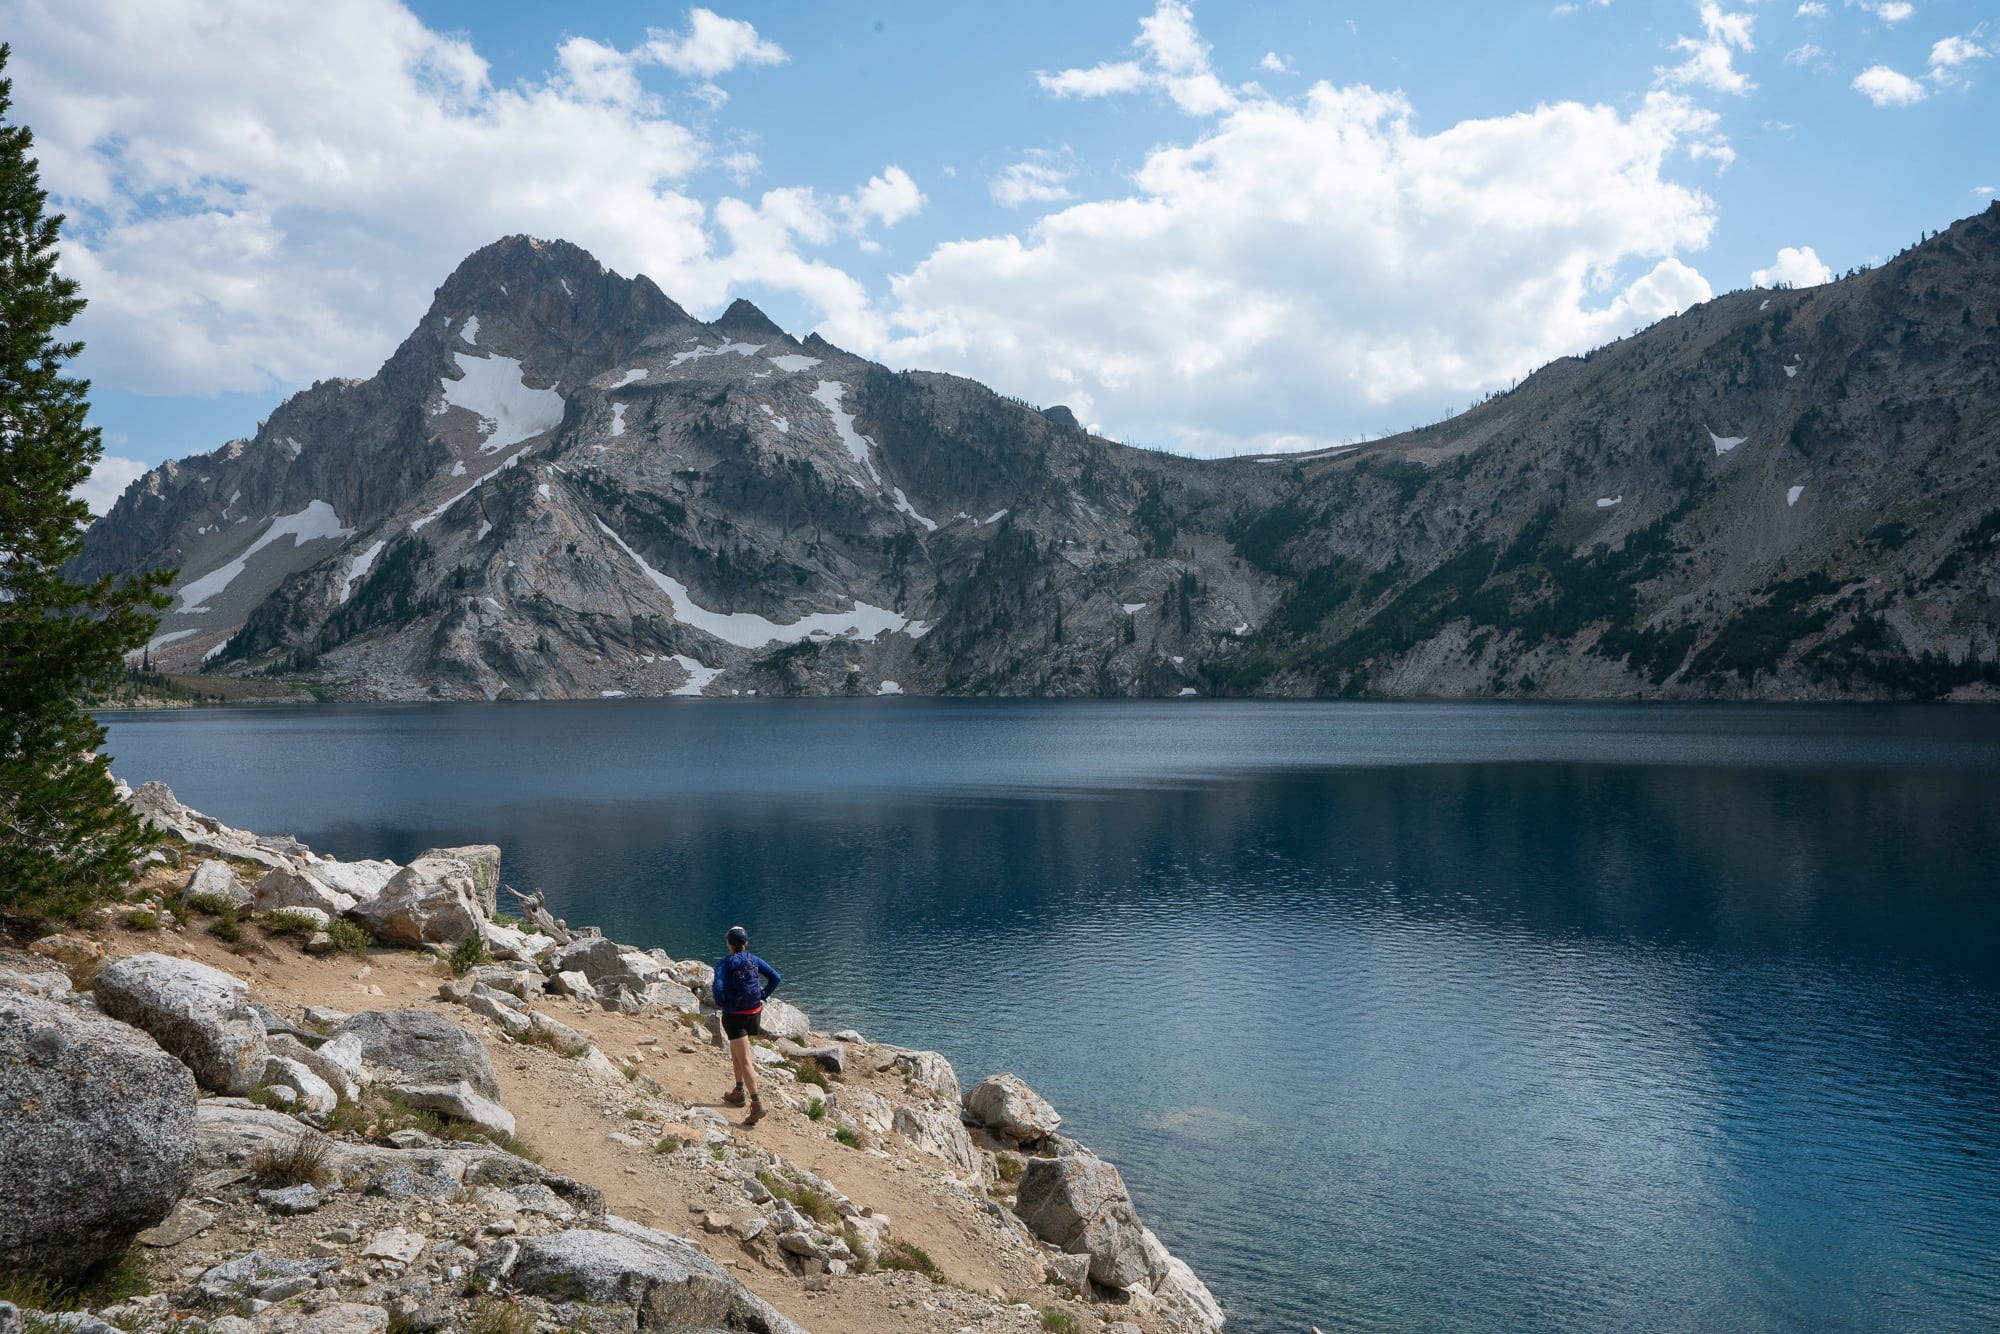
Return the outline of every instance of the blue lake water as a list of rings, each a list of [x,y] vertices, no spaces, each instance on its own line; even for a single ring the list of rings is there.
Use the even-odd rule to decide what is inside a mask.
[[[1013,1069],[1057,1104],[1068,1131],[1119,1162],[1149,1223],[1211,1283],[1241,1330],[2000,1329],[2000,709],[1242,703],[994,703],[890,700],[329,707],[108,715],[115,768],[243,828],[296,834],[326,854],[406,858],[428,845],[497,841],[509,883],[546,888],[559,915],[680,956],[715,956],[725,927],[740,920],[820,1026],[947,1052],[966,1080]]]

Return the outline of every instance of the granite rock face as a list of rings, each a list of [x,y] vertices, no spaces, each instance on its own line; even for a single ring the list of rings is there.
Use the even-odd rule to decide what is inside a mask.
[[[338,1026],[319,1050],[323,1056],[344,1062],[355,1057],[375,1080],[394,1087],[447,1086],[463,1083],[482,1098],[498,1103],[500,1096],[499,1082],[491,1062],[478,1036],[427,1010],[406,1009],[357,1014]]]
[[[1016,1211],[1034,1235],[1071,1253],[1090,1255],[1090,1279],[1109,1288],[1151,1288],[1168,1275],[1163,1259],[1147,1242],[1147,1235],[1117,1168],[1087,1152],[1079,1151],[1052,1158],[1030,1158],[1018,1189]]]
[[[506,1282],[516,1290],[634,1311],[640,1329],[685,1330],[759,1330],[767,1334],[805,1334],[799,1327],[752,1293],[722,1267],[682,1239],[613,1217],[603,1219],[606,1229],[574,1229],[524,1241]]]
[[[187,1068],[146,1035],[125,1024],[18,990],[0,988],[0,1169],[0,1272],[44,1273],[64,1283],[79,1281],[90,1268],[121,1255],[138,1233],[167,1217],[192,1180],[195,1162],[196,1083]]]
[[[454,943],[479,934],[487,918],[481,907],[473,868],[457,858],[427,855],[396,872],[375,897],[353,905],[348,915],[383,943],[414,946],[430,943]]]
[[[143,1030],[191,1070],[202,1087],[221,1094],[246,1095],[260,1082],[269,1053],[265,1027],[247,998],[247,982],[203,964],[146,952],[120,960],[104,968],[94,983],[97,1003],[106,1014]]]

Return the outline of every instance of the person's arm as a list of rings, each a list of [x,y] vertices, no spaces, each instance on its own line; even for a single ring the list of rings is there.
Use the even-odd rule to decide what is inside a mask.
[[[781,975],[770,965],[760,957],[757,961],[760,972],[767,981],[763,989],[764,998],[768,998],[774,995],[782,981]]]
[[[722,1004],[722,964],[718,963],[712,973],[711,992],[715,1006],[719,1009]]]

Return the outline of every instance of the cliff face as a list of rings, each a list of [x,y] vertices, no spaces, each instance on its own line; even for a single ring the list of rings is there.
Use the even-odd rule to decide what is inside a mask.
[[[744,301],[704,325],[643,280],[618,277],[572,246],[512,238],[477,252],[445,283],[421,325],[371,381],[319,384],[284,404],[254,439],[148,473],[88,535],[82,573],[179,563],[182,587],[153,651],[165,666],[309,676],[351,696],[387,698],[751,692],[1034,694],[1327,693],[1881,697],[2000,691],[2000,516],[1990,469],[2000,440],[2000,206],[1871,271],[1816,290],[1733,293],[1585,357],[1558,362],[1463,417],[1377,443],[1305,456],[1195,462],[1090,437],[1064,408],[1038,411],[954,376],[890,372],[815,338],[799,344]]]

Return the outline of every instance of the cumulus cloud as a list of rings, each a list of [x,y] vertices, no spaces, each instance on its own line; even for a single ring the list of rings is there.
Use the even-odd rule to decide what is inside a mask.
[[[1927,90],[1922,83],[1887,66],[1878,64],[1865,70],[1854,78],[1850,87],[1866,96],[1876,107],[1907,106],[1922,101],[1927,95]]]
[[[1832,281],[1833,271],[1821,261],[1811,246],[1780,248],[1773,266],[1752,271],[1751,280],[1753,287],[1764,288],[1775,287],[1798,288],[1812,287]]]
[[[683,34],[650,29],[647,43],[641,48],[643,58],[685,75],[711,80],[743,65],[774,65],[784,63],[789,57],[780,47],[760,37],[752,23],[720,17],[708,9],[696,7],[689,12],[689,29]]]
[[[93,518],[107,512],[131,482],[148,472],[149,465],[132,459],[108,455],[101,457],[94,466],[90,477],[71,492],[72,498],[84,500]]]
[[[1963,68],[1974,61],[1988,57],[1993,53],[1974,39],[1983,35],[1983,28],[1968,36],[1950,36],[1934,43],[1929,59],[1931,80],[1944,88],[1961,88],[1970,86],[1970,81],[1963,72]]]
[[[1087,98],[1143,91],[1162,93],[1188,114],[1205,116],[1221,113],[1236,105],[1242,90],[1229,88],[1213,73],[1209,58],[1211,48],[1196,27],[1190,6],[1177,0],[1160,0],[1154,13],[1140,21],[1141,32],[1132,44],[1140,50],[1140,59],[1102,63],[1087,69],[1069,69],[1054,74],[1038,73],[1037,78],[1043,89],[1057,96]]]
[[[1272,51],[1266,53],[1259,62],[1259,68],[1274,73],[1290,74],[1296,72],[1290,59]]]
[[[1757,86],[1734,65],[1735,54],[1753,52],[1752,34],[1754,15],[1727,12],[1714,0],[1701,0],[1697,7],[1703,30],[1700,37],[1679,36],[1671,48],[1687,55],[1682,64],[1655,70],[1662,86],[1699,86],[1718,92],[1743,95]]]
[[[1884,25],[1891,26],[1909,19],[1915,12],[1914,5],[1903,0],[1848,0],[1849,6],[1859,8],[1877,17]]]
[[[1116,436],[1208,452],[1321,443],[1430,419],[1561,354],[1580,351],[1710,297],[1709,283],[1680,256],[1705,244],[1715,221],[1711,201],[1661,174],[1684,144],[1712,133],[1714,117],[1673,94],[1655,91],[1633,114],[1568,102],[1422,134],[1412,105],[1401,94],[1319,83],[1297,100],[1246,99],[1192,142],[1152,150],[1125,197],[1071,205],[1049,214],[1025,234],[946,243],[896,281],[883,324],[828,328],[828,335],[901,364],[967,370],[1015,394],[1069,405]]]
[[[1077,171],[1073,156],[1066,148],[1060,155],[1040,150],[1032,152],[1023,160],[1009,165],[989,181],[989,192],[995,201],[1006,207],[1016,207],[1029,203],[1060,202],[1074,197],[1067,184]]]
[[[640,77],[653,65],[701,76],[784,57],[748,26],[695,9],[685,32],[654,35],[632,52],[580,37],[563,43],[549,78],[497,87],[469,42],[431,30],[397,0],[330,0],[310,6],[272,6],[249,0],[18,0],[9,13],[18,114],[35,128],[44,181],[68,215],[62,264],[91,301],[79,324],[87,372],[102,383],[152,393],[266,392],[372,368],[409,331],[441,277],[474,248],[513,232],[570,238],[623,272],[646,272],[691,309],[716,311],[740,284],[760,283],[845,312],[861,301],[851,280],[805,248],[894,223],[923,204],[908,174],[892,167],[847,196],[703,201],[688,183],[700,171],[748,176],[756,159],[734,143],[725,151],[668,114]]]
[[[1827,6],[1817,0],[1807,0],[1798,6],[1795,16],[1803,18],[1825,18],[1828,12]]]

